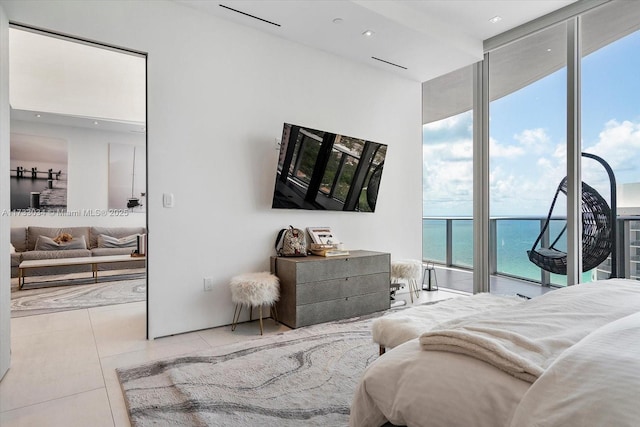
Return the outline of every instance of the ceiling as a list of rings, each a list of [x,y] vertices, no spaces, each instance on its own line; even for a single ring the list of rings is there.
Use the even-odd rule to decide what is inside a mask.
[[[142,56],[48,35],[16,27],[9,30],[9,50],[11,119],[122,132],[144,133],[146,116],[146,60]]]
[[[181,4],[204,13],[375,67],[415,81],[424,82],[482,59],[484,40],[570,4],[576,0],[273,0],[174,0]],[[13,119],[68,125],[115,131],[145,133],[145,60],[141,57],[12,28],[10,36],[11,100]],[[503,18],[496,24],[489,22],[495,15]],[[371,36],[362,35],[367,30],[373,32]]]
[[[575,0],[298,0],[174,0],[180,3],[211,15],[347,58],[421,82],[426,81],[482,59],[484,40],[575,2]],[[503,18],[495,23],[489,22],[495,15]],[[371,36],[362,35],[367,30],[374,32]]]

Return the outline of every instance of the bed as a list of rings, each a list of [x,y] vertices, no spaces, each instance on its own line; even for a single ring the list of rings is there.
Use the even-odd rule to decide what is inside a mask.
[[[612,279],[560,289],[514,306],[496,308],[445,322],[384,354],[368,367],[357,387],[351,407],[350,426],[404,425],[409,426],[577,426],[594,425],[637,426],[640,419],[640,409],[635,396],[640,388],[640,283],[632,280]]]

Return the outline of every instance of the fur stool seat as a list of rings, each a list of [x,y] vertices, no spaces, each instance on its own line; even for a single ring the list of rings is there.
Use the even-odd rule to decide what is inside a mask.
[[[259,307],[260,331],[261,335],[263,334],[262,311],[263,304],[270,306],[271,315],[277,322],[277,313],[275,308],[275,304],[279,299],[279,278],[268,272],[259,272],[257,273],[249,273],[236,276],[231,279],[230,286],[232,296],[232,300],[236,305],[232,325],[232,332],[236,328],[243,306],[248,306],[250,313],[250,321],[252,318],[253,307]]]
[[[411,300],[413,303],[413,297],[420,298],[420,287],[418,287],[418,283],[421,279],[423,266],[421,261],[417,260],[397,260],[391,262],[391,273],[390,271],[391,280],[397,283],[400,280],[406,280],[408,284]]]

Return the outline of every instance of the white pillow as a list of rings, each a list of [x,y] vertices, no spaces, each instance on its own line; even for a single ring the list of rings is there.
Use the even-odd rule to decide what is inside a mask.
[[[97,239],[98,243],[98,248],[137,248],[137,234],[127,236],[120,238],[109,236],[104,234],[100,234]]]
[[[10,254],[12,254],[16,253],[16,250],[13,244],[10,244]]]
[[[568,349],[552,363],[532,385],[523,397],[511,421],[511,427],[601,426],[636,427],[640,418],[640,406],[637,400],[637,393],[640,388],[640,346],[637,341],[640,334],[640,311],[605,325],[594,331]]]

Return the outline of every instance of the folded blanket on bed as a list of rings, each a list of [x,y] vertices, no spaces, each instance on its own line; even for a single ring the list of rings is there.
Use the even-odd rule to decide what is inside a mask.
[[[372,323],[372,336],[374,342],[388,349],[394,348],[403,343],[418,337],[443,322],[477,313],[485,310],[520,304],[526,300],[516,296],[504,296],[485,293],[480,293],[472,296],[461,296],[434,303],[415,306],[385,315],[376,319]]]
[[[615,279],[604,282],[587,283],[556,290],[518,305],[489,311],[446,322],[420,336],[420,343],[423,350],[447,351],[464,354],[484,361],[522,380],[534,382],[551,363],[564,351],[578,342],[592,331],[606,324],[636,312],[640,311],[640,283],[631,280]]]

